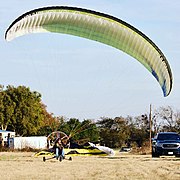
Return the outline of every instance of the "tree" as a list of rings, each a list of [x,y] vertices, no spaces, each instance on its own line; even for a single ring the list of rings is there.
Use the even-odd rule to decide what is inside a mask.
[[[174,111],[174,109],[172,107],[168,106],[166,107],[161,107],[156,110],[155,111],[155,121],[158,127],[158,131],[171,131],[180,132],[180,115],[179,111]]]
[[[1,108],[0,113],[0,117],[1,127],[4,127],[9,129],[10,130],[16,131],[17,134],[24,136],[33,135],[37,134],[37,133],[41,126],[44,119],[43,109],[42,107],[41,98],[41,94],[35,91],[31,93],[30,89],[24,86],[19,86],[16,88],[13,86],[8,85],[5,90],[1,88],[0,101],[0,106]]]
[[[116,117],[115,119],[107,118],[101,118],[97,123],[100,130],[101,144],[108,146],[113,148],[120,147],[126,142],[129,140],[130,134],[129,126],[128,122],[125,118],[121,117]]]
[[[62,131],[71,137],[71,139],[75,140],[77,142],[84,143],[88,141],[92,141],[92,142],[100,140],[99,139],[99,133],[98,128],[97,128],[95,123],[91,120],[85,120],[81,122],[77,119],[75,118],[66,119],[66,120],[60,124],[59,131]]]
[[[176,121],[175,128],[176,126],[176,130],[180,135],[180,111],[177,111],[174,115]]]
[[[64,118],[62,117],[57,117],[53,115],[55,114],[51,113],[48,113],[46,109],[46,106],[43,104],[42,103],[42,107],[44,119],[40,128],[38,132],[38,135],[46,135],[46,136],[50,134],[52,132],[57,131],[60,125],[63,124],[64,120]]]
[[[134,130],[135,131],[131,132],[131,141],[135,141],[139,147],[142,147],[145,141],[146,142],[149,138],[149,134],[150,128],[149,119],[147,114],[143,114],[143,115],[135,117],[134,120]]]
[[[79,120],[75,118],[69,118],[71,119],[67,119],[60,124],[59,130],[74,138],[76,134],[77,129],[79,128],[81,124]]]
[[[5,87],[1,86],[0,93],[0,120],[1,128],[2,130],[6,130],[8,126],[8,125],[12,125],[13,124],[12,120],[13,120],[14,111],[15,107],[15,103],[13,102],[11,98],[6,92],[5,90],[4,92],[4,88]]]
[[[78,131],[79,131],[78,138],[80,140],[87,139],[89,141],[93,142],[97,142],[99,139],[99,131],[95,123],[91,120],[85,120],[81,122],[81,126]]]

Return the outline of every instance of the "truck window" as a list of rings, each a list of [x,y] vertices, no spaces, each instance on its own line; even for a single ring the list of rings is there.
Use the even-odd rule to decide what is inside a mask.
[[[160,140],[179,140],[180,139],[178,134],[159,134],[157,139]]]

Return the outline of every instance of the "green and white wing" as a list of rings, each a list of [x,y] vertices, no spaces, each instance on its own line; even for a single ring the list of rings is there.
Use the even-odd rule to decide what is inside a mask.
[[[6,31],[5,37],[7,41],[13,40],[15,38],[26,34],[33,33],[49,32],[69,34],[89,39],[103,43],[116,48],[123,51],[133,57],[146,67],[148,71],[150,71],[159,83],[163,91],[164,96],[168,96],[172,88],[172,73],[168,62],[166,58],[159,48],[144,34],[129,24],[115,17],[105,14],[98,12],[80,8],[74,7],[56,6],[54,7],[48,7],[36,9],[28,12],[24,14],[15,20]]]

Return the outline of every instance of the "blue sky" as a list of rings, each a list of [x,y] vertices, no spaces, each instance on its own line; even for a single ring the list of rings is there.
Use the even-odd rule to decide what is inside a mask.
[[[47,105],[48,111],[60,116],[71,117],[82,119],[97,119],[103,116],[109,117],[124,116],[130,115],[135,116],[148,112],[150,103],[155,108],[169,105],[175,109],[180,109],[180,0],[149,0],[151,1],[138,0],[134,1],[130,0],[100,0],[102,1],[88,0],[40,0],[36,1],[28,0],[24,1],[20,0],[7,0],[1,2],[0,7],[0,65],[1,69],[0,74],[0,84],[5,85],[12,85],[16,86],[23,85],[30,87],[32,91],[37,91],[41,93],[43,103]],[[32,34],[18,38],[10,42],[6,42],[4,38],[4,33],[13,20],[25,12],[35,8],[55,5],[64,5],[81,7],[94,10],[112,15],[129,23],[137,28],[144,33],[158,45],[165,55],[170,63],[173,74],[173,88],[171,94],[164,99],[160,86],[149,72],[139,63],[131,57],[120,51],[109,46],[88,40],[72,36],[51,33],[41,34]]]

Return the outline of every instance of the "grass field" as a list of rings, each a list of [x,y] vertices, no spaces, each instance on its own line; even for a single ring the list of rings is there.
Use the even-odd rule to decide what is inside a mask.
[[[122,179],[144,179],[142,180],[148,179],[159,180],[157,179],[167,180],[165,179],[180,180],[180,158],[170,157],[153,158],[153,160],[150,155],[137,155],[122,153],[116,153],[115,157],[80,156],[75,156],[72,161],[64,160],[60,162],[55,159],[52,159],[45,162],[42,161],[42,157],[33,157],[33,153],[29,152],[0,152],[0,179],[9,180],[27,180],[31,179],[38,180],[40,179],[45,180],[53,179],[74,180],[79,179],[83,180],[90,179],[96,180],[99,179],[107,180]]]

